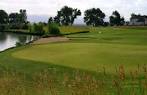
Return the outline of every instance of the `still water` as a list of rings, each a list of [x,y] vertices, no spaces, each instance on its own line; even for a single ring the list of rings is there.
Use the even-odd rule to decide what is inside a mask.
[[[27,35],[21,34],[7,33],[0,32],[0,51],[3,51],[9,48],[15,47],[16,45],[16,43],[24,43],[22,44],[26,43],[30,43],[29,42],[34,40],[38,38],[38,36]]]

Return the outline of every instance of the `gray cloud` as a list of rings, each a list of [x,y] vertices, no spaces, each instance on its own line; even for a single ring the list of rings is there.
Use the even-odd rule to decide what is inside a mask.
[[[138,13],[147,15],[147,0],[0,0],[0,3],[1,9],[5,9],[8,13],[18,11],[20,9],[27,9],[27,13],[30,15],[48,15],[52,16],[56,15],[57,10],[58,10],[65,5],[67,5],[73,7],[78,8],[82,10],[83,13],[84,11],[85,10],[93,7],[100,8],[106,13],[107,17],[108,16],[112,14],[112,11],[117,10],[121,13],[121,15],[128,19],[129,19],[131,13]]]

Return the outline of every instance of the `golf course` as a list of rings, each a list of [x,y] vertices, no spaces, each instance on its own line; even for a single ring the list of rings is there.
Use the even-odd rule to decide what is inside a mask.
[[[146,66],[147,58],[147,27],[99,27],[95,28],[93,27],[79,26],[60,27],[61,32],[64,34],[72,32],[89,31],[88,33],[80,33],[67,35],[63,36],[70,40],[65,41],[44,43],[40,44],[30,44],[10,49],[0,53],[0,69],[1,73],[0,82],[4,85],[0,87],[0,92],[4,95],[67,95],[147,95],[146,89],[147,83],[146,84],[147,76],[146,78],[147,70]],[[3,91],[3,89],[9,89],[7,90]],[[15,79],[13,79],[15,75]]]

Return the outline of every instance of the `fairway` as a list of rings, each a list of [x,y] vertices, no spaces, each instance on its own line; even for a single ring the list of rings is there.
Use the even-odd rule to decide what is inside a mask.
[[[110,73],[115,73],[116,68],[122,65],[124,66],[127,72],[129,72],[136,69],[138,65],[142,65],[146,64],[147,60],[147,46],[145,46],[139,45],[141,46],[133,45],[126,45],[118,44],[114,45],[114,44],[86,43],[58,43],[56,44],[38,45],[32,46],[22,50],[14,52],[12,55],[14,57],[29,60],[43,62],[50,63],[63,66],[91,71],[98,71],[98,70],[102,71],[103,69],[103,67],[105,67],[107,72]]]
[[[122,27],[118,28],[114,27],[109,27],[105,28],[101,27],[97,28],[86,27],[80,28],[82,27],[78,27],[75,32],[79,31],[84,30],[88,29],[90,32],[81,34],[70,35],[66,36],[71,40],[67,42],[54,43],[50,43],[41,45],[32,45],[14,52],[11,54],[13,57],[25,60],[30,60],[35,61],[44,62],[48,64],[52,64],[62,66],[73,68],[90,71],[99,72],[103,72],[104,67],[105,68],[107,72],[111,74],[116,73],[116,69],[120,66],[124,66],[127,73],[130,73],[130,71],[135,70],[139,67],[137,66],[142,66],[146,64],[147,60],[147,38],[146,33],[147,35],[146,27]],[[62,27],[62,30],[69,28],[68,30],[72,32],[74,31],[74,29],[69,27]]]

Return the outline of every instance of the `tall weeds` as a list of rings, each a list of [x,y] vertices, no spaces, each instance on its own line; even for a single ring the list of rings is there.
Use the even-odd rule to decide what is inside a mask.
[[[57,70],[44,70],[28,76],[27,74],[19,73],[15,71],[5,71],[1,72],[0,79],[0,95],[147,95],[147,69],[146,65],[140,66],[142,65],[137,66],[136,70],[132,71],[128,74],[123,65],[119,65],[121,66],[116,67],[116,72],[113,76],[111,73],[111,75],[107,72],[107,68],[103,67],[102,68],[98,67],[102,70],[101,74],[96,75],[94,74],[82,71],[76,70],[72,72],[65,72],[61,73]],[[100,73],[100,70],[98,70],[98,73]]]

